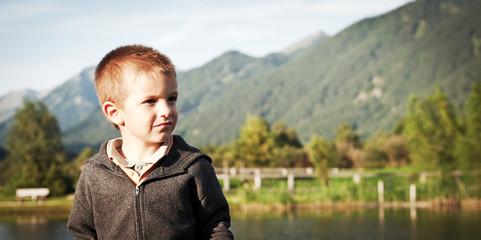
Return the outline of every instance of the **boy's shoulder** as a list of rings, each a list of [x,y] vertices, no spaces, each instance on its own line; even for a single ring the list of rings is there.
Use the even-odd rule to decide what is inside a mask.
[[[100,145],[98,152],[92,156],[92,157],[87,160],[86,165],[89,164],[98,164],[104,162],[103,160],[108,160],[109,158],[107,152],[107,148],[108,140]]]
[[[196,148],[188,144],[181,136],[177,135],[173,135],[173,145],[168,154],[161,164],[166,167],[173,167],[175,166],[179,168],[188,168],[195,160],[200,159],[204,159],[211,163],[212,161],[210,157]]]

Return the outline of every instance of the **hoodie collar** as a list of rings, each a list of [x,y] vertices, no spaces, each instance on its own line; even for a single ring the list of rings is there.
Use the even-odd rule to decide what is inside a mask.
[[[122,138],[117,138],[110,140],[107,144],[107,154],[110,159],[115,160],[121,165],[125,167],[130,168],[138,164],[154,164],[158,162],[161,158],[167,155],[169,150],[171,146],[171,140],[172,136],[170,136],[167,142],[160,146],[158,150],[152,155],[148,158],[141,161],[132,161],[125,158],[119,153],[119,149],[121,148],[122,144]]]

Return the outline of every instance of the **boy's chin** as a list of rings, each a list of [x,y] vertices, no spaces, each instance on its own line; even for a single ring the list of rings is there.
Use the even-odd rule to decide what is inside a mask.
[[[160,136],[156,142],[159,142],[157,143],[161,144],[165,143],[169,140],[170,134],[166,134],[161,136]]]

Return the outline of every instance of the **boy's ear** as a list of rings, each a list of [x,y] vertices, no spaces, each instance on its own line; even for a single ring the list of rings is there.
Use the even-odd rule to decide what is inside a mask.
[[[117,125],[123,125],[124,122],[119,110],[119,109],[113,102],[107,101],[102,106],[102,110],[103,112],[111,122]]]

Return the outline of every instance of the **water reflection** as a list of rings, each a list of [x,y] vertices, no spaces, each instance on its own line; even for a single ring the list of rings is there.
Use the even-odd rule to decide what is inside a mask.
[[[232,230],[238,239],[390,239],[413,239],[417,240],[432,239],[481,239],[481,211],[456,210],[452,211],[409,208],[399,209],[385,208],[371,209],[343,210],[343,211],[323,210],[304,212],[282,213],[265,213],[259,214],[251,213],[233,213],[233,225]]]
[[[380,240],[384,240],[385,232],[385,221],[384,223],[385,217],[385,210],[383,206],[381,205],[379,208],[379,238]]]
[[[75,239],[66,231],[66,221],[69,217],[65,215],[51,215],[33,214],[31,215],[16,215],[0,216],[0,235],[2,240],[33,239],[38,240],[57,239],[61,240]]]
[[[408,239],[415,240],[416,240],[416,232],[417,212],[417,208],[413,206],[410,206],[409,210],[410,222],[410,238]],[[385,209],[382,205],[378,208],[379,226],[379,239],[382,240],[386,239],[385,236]]]
[[[46,224],[47,222],[47,220],[45,216],[31,215],[33,216],[17,216],[17,221],[16,221],[18,225],[39,225]]]
[[[417,209],[415,207],[411,206],[410,208],[410,212],[411,228],[411,240],[416,240],[416,229],[417,213]]]
[[[407,208],[402,209],[385,208],[336,210],[328,209],[310,211],[276,212],[232,212],[232,229],[237,239],[306,239],[380,239],[384,240],[407,239],[417,240],[432,239],[464,239],[468,240],[481,239],[481,211],[457,210],[438,210]],[[66,230],[66,223],[68,216],[24,215],[20,216],[0,216],[0,239],[5,240],[28,239],[47,239],[51,240],[62,239],[73,239]]]

